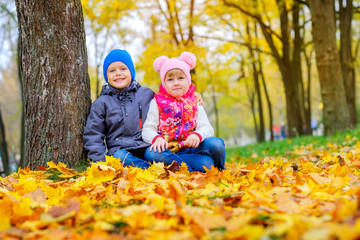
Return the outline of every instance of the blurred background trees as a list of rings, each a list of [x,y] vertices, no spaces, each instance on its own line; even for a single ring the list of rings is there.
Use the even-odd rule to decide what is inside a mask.
[[[184,51],[191,51],[198,57],[197,66],[192,73],[197,89],[203,96],[206,103],[205,107],[218,136],[224,138],[228,146],[245,144],[256,141],[265,141],[286,137],[294,137],[305,134],[312,134],[315,127],[324,129],[323,134],[333,134],[341,129],[355,127],[359,119],[359,92],[360,0],[299,1],[295,0],[207,0],[148,0],[116,1],[82,0],[88,55],[92,100],[97,98],[104,83],[101,66],[105,55],[113,48],[127,49],[134,58],[137,74],[137,81],[157,91],[160,77],[153,69],[152,64],[155,58],[162,55],[175,57]],[[18,39],[15,2],[6,0],[0,4],[0,84],[1,88],[0,101],[0,109],[3,117],[10,160],[21,159],[21,138],[22,88],[17,69],[17,37]],[[319,15],[326,8],[333,9],[332,14],[324,16]],[[325,45],[327,39],[330,45]]]

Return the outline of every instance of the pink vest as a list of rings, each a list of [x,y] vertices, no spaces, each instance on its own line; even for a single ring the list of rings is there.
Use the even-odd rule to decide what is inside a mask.
[[[188,91],[181,97],[177,98],[170,96],[163,87],[161,84],[159,94],[155,94],[155,99],[157,103],[159,112],[159,119],[158,134],[163,136],[168,142],[175,141],[179,142],[185,140],[191,132],[195,131],[196,125],[196,118],[198,113],[197,109],[197,105],[194,94],[195,86],[191,84]]]

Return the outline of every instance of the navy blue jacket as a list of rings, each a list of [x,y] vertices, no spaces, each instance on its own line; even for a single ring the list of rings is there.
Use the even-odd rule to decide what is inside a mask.
[[[103,86],[100,97],[92,103],[90,114],[89,114],[83,136],[84,146],[88,153],[88,157],[93,161],[104,161],[105,157],[106,149],[108,149],[107,155],[113,155],[118,149],[133,150],[145,147],[151,145],[142,141],[141,132],[142,126],[145,121],[149,107],[150,101],[154,98],[154,93],[151,89],[141,86],[137,81],[132,81],[128,87],[119,90],[113,87],[108,84]]]

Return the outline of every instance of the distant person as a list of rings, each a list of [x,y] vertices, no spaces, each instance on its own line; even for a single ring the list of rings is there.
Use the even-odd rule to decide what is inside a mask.
[[[286,138],[286,126],[287,125],[283,124],[280,126],[280,130],[281,136],[283,139]]]
[[[312,119],[314,120],[311,120],[311,125],[312,133],[313,135],[317,135],[317,131],[318,123],[316,119]]]
[[[274,138],[276,139],[280,139],[280,129],[278,125],[273,125],[272,132],[273,130]]]
[[[205,168],[210,169],[213,165],[220,170],[224,170],[225,158],[225,146],[222,139],[214,137],[214,130],[208,119],[204,108],[196,103],[194,93],[195,87],[191,82],[190,70],[194,68],[196,63],[196,58],[194,54],[187,52],[183,52],[179,58],[169,58],[165,56],[158,57],[153,63],[155,71],[160,73],[161,82],[159,92],[151,102],[147,118],[144,124],[142,135],[144,140],[152,145],[145,151],[145,159],[149,161],[162,162],[167,165],[175,161],[179,164],[184,163],[188,166],[189,171],[198,171],[205,172]]]

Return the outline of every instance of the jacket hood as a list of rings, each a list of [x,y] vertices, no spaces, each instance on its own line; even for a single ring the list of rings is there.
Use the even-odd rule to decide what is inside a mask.
[[[135,90],[136,90],[142,86],[137,82],[134,80],[126,87],[122,89],[118,89],[113,87],[109,84],[107,84],[103,85],[100,96],[105,95],[115,95],[119,93],[132,91]]]

